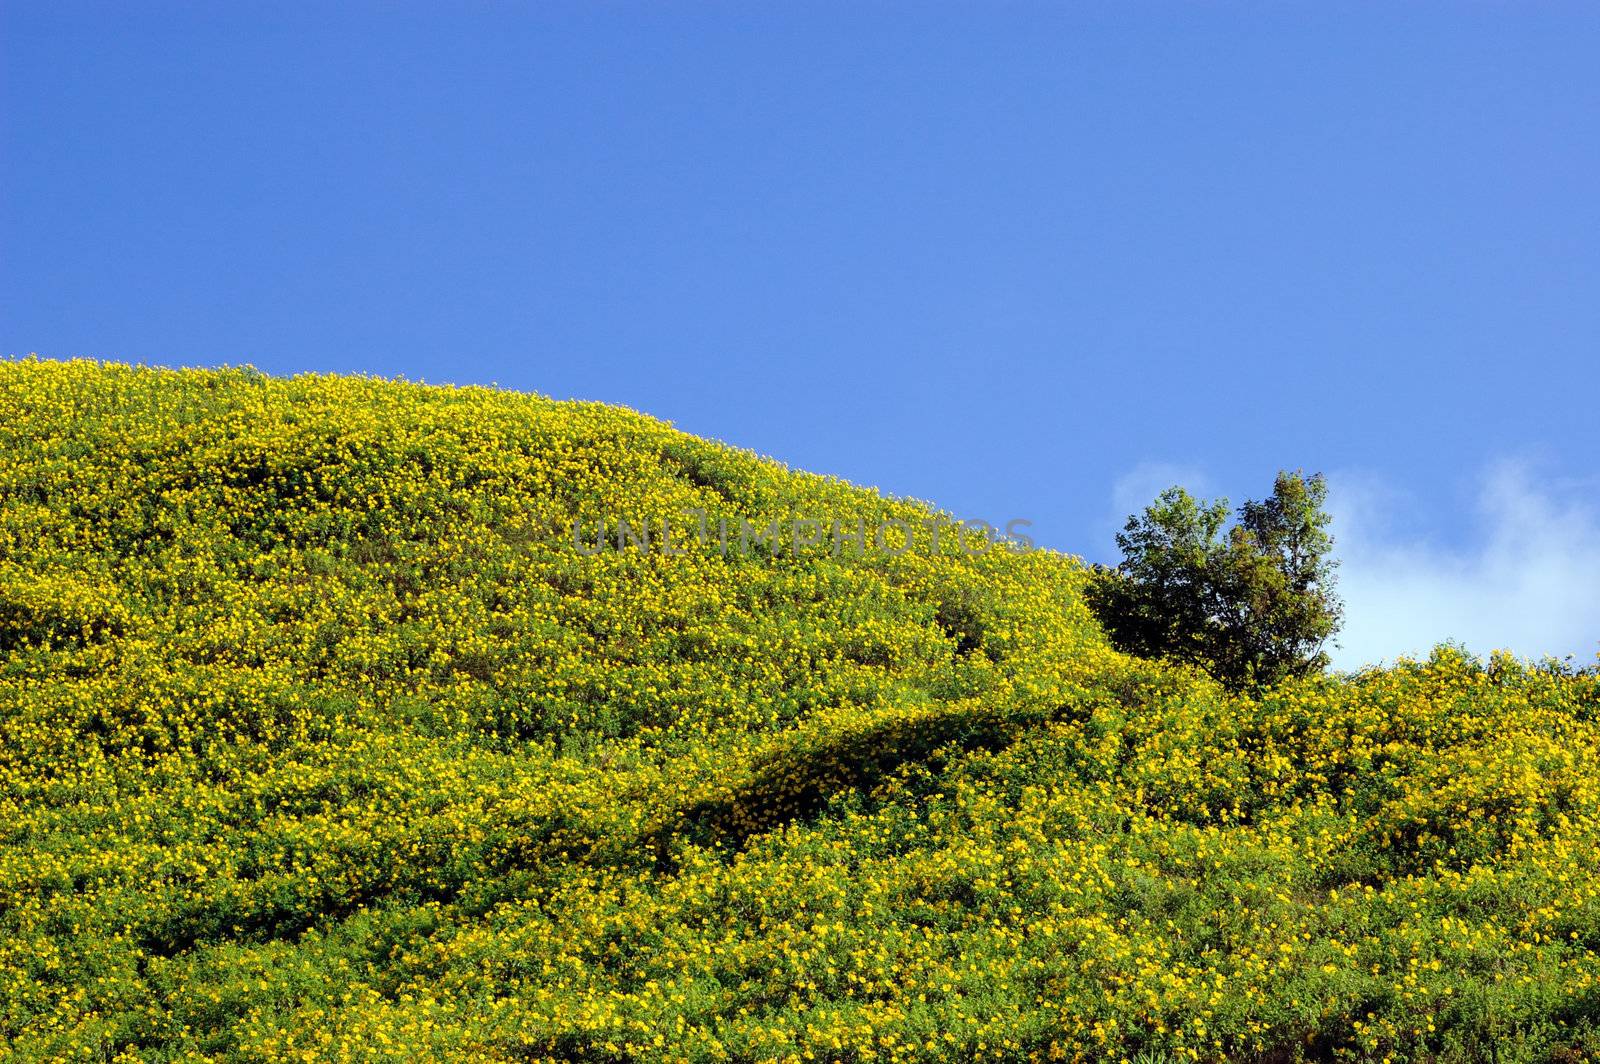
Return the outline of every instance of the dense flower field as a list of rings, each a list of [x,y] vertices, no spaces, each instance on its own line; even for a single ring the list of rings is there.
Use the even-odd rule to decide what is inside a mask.
[[[1234,698],[1197,674],[1113,653],[1079,600],[1084,573],[1072,558],[1001,546],[976,554],[933,539],[927,507],[784,468],[615,407],[349,377],[269,378],[248,370],[178,372],[25,360],[0,369],[0,1054],[16,1060],[995,1061],[1578,1061],[1600,1055],[1600,695],[1594,676],[1440,649],[1429,661]],[[673,521],[687,511],[763,523],[784,515],[906,521],[917,549],[894,552],[727,552],[691,539],[682,553],[573,550],[571,526],[612,516]]]

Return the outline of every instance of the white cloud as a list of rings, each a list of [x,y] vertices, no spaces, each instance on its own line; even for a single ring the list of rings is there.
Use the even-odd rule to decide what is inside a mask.
[[[1115,532],[1121,532],[1129,515],[1141,513],[1163,491],[1175,485],[1181,485],[1192,494],[1202,499],[1209,498],[1215,493],[1211,480],[1204,471],[1196,467],[1176,463],[1144,462],[1117,479],[1113,487],[1111,505],[1106,524]]]
[[[1572,655],[1579,664],[1592,664],[1600,647],[1600,512],[1595,484],[1556,483],[1538,478],[1527,465],[1507,461],[1487,469],[1481,477],[1474,506],[1455,518],[1459,532],[1448,545],[1418,529],[1419,510],[1406,489],[1382,478],[1357,471],[1329,474],[1329,509],[1333,517],[1339,593],[1345,604],[1345,624],[1332,653],[1335,668],[1348,669],[1426,654],[1440,642],[1457,641],[1479,655],[1503,648],[1525,658]],[[1204,499],[1217,494],[1203,470],[1176,464],[1144,463],[1116,481],[1112,512],[1120,516],[1139,511],[1165,487],[1179,483]]]
[[[1400,526],[1407,496],[1390,484],[1359,474],[1330,475],[1330,505],[1340,560],[1339,589],[1346,605],[1346,621],[1335,656],[1336,667],[1347,668],[1425,653],[1436,643],[1454,639],[1478,654],[1503,648],[1525,657],[1572,654],[1581,664],[1593,661],[1600,635],[1600,515],[1589,500],[1593,493],[1539,481],[1522,465],[1505,461],[1484,474],[1475,509],[1468,515],[1463,547],[1443,547]]]

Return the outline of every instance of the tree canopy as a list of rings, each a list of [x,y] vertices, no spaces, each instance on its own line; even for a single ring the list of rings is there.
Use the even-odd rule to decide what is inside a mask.
[[[1324,477],[1284,471],[1278,474],[1270,498],[1245,503],[1230,526],[1228,501],[1199,501],[1181,487],[1168,488],[1140,515],[1131,516],[1117,541],[1124,558],[1115,569],[1101,568],[1090,590],[1090,602],[1116,647],[1141,656],[1171,658],[1197,664],[1230,688],[1259,687],[1322,670],[1330,660],[1324,648],[1341,624],[1342,608],[1336,594]]]

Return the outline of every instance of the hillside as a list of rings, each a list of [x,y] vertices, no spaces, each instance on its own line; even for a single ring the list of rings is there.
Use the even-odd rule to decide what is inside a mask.
[[[615,407],[349,377],[270,378],[250,370],[172,371],[29,360],[0,369],[0,1055],[11,1059],[649,1061],[1257,1060],[1577,1061],[1600,1053],[1600,697],[1595,679],[1440,650],[1429,661],[1237,698],[1193,672],[1114,653],[1081,602],[1084,570],[1068,556],[939,538],[928,507],[786,468]],[[888,517],[915,530],[908,550],[770,541],[724,552],[716,525],[803,519],[871,530]],[[688,531],[704,513],[710,535],[585,553],[600,518]]]

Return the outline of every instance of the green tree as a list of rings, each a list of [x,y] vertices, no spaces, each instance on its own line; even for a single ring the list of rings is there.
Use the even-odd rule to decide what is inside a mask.
[[[1167,657],[1196,664],[1233,689],[1261,687],[1324,669],[1329,661],[1324,647],[1339,628],[1343,609],[1336,595],[1328,516],[1324,509],[1327,483],[1320,474],[1307,477],[1298,472],[1279,472],[1270,498],[1244,503],[1230,527],[1228,501],[1203,502],[1180,487],[1167,488],[1143,514],[1131,517],[1117,541],[1124,557],[1116,569],[1097,568],[1088,599],[1115,646],[1125,651],[1147,657]]]

